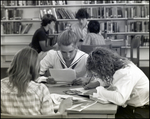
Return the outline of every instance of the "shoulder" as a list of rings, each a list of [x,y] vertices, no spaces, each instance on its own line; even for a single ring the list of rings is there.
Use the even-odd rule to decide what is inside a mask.
[[[78,49],[77,54],[78,56],[82,56],[83,58],[87,58],[88,56],[88,54]]]
[[[51,49],[53,50],[50,50],[46,53],[49,55],[54,55],[52,56],[58,55],[56,54],[60,51],[58,51]]]
[[[48,92],[48,88],[43,84],[41,83],[37,83],[33,81],[32,81],[29,83],[29,87],[27,91],[31,91],[30,92],[32,91],[36,93],[39,93],[40,95],[40,92]]]

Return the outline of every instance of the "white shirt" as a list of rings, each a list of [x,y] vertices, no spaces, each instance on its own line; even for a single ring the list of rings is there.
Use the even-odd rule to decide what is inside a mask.
[[[40,74],[44,74],[46,70],[48,70],[50,68],[58,68],[56,69],[70,68],[74,69],[76,72],[77,79],[79,77],[83,77],[87,75],[86,66],[86,65],[88,54],[85,53],[79,50],[78,49],[75,57],[73,61],[70,66],[71,67],[67,67],[67,66],[60,51],[57,51],[51,50],[49,51],[48,51],[46,56],[41,60],[40,65],[41,66],[40,69]]]
[[[100,102],[107,103],[111,102],[120,106],[126,107],[124,106],[128,105],[136,107],[142,106],[146,104],[149,105],[149,80],[145,74],[144,74],[142,70],[140,70],[137,66],[132,63],[130,63],[129,66],[126,67],[115,72],[114,76],[112,77],[114,78],[112,84],[114,86],[117,88],[115,91],[111,91],[106,89],[102,86],[97,87],[97,93],[93,93],[93,98],[98,98]]]

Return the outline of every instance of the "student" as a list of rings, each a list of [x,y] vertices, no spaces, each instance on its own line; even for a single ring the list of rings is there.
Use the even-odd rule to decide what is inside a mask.
[[[49,36],[49,32],[53,32],[54,30],[56,19],[53,15],[49,14],[45,14],[42,19],[41,27],[35,31],[34,36],[33,34],[32,40],[30,44],[30,46],[36,50],[39,54],[39,57],[42,59],[46,54],[46,52],[50,50],[55,48],[56,41],[55,39],[51,39]]]
[[[86,63],[88,55],[84,52],[79,50],[77,46],[78,39],[76,33],[75,33],[71,30],[66,30],[59,34],[57,41],[58,47],[58,51],[52,50],[49,51],[45,57],[41,60],[40,65],[40,75],[44,75],[46,70],[47,71],[50,68],[62,69],[67,68],[75,69],[77,78],[74,83],[79,84],[81,84],[82,78],[80,77],[85,77],[86,75]]]
[[[104,37],[100,34],[100,26],[99,22],[95,20],[91,20],[88,24],[88,32],[84,39],[82,44],[85,45],[105,45],[105,41]]]
[[[35,81],[39,74],[39,66],[38,53],[33,49],[29,47],[26,47],[20,51],[15,55],[13,60],[8,70],[8,76],[9,78],[2,79],[1,82],[1,113],[3,113],[15,115],[41,115],[54,114],[54,109],[53,104],[50,93],[48,89],[44,84],[40,83],[36,83]],[[72,100],[69,98],[67,99],[62,101],[58,110],[59,113],[63,113],[68,106],[69,108],[72,104]]]
[[[89,18],[89,14],[87,13],[86,9],[82,8],[78,10],[76,14],[76,18],[78,19],[78,22],[72,25],[71,28],[77,35],[78,37],[79,42],[83,42],[84,37],[87,35],[87,27],[88,23],[87,19]]]
[[[92,97],[97,99],[102,103],[113,103],[119,106],[117,112],[115,116],[117,118],[148,118],[149,116],[149,80],[142,70],[141,70],[134,64],[126,58],[120,56],[116,53],[108,49],[104,48],[97,48],[90,53],[88,58],[87,61],[87,70],[94,74],[92,75],[97,75],[108,87],[101,86],[101,84],[96,88],[86,93],[89,94],[93,94]]]

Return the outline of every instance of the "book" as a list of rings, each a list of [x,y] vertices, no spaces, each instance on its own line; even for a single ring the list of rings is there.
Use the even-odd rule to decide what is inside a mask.
[[[32,26],[34,24],[30,23],[30,25],[29,23],[25,31],[24,30],[24,34],[27,34]]]
[[[56,12],[56,9],[55,8],[51,8],[52,14],[56,17],[54,18],[58,19]]]
[[[28,25],[27,23],[22,31],[22,33],[23,35],[26,30],[28,26]]]

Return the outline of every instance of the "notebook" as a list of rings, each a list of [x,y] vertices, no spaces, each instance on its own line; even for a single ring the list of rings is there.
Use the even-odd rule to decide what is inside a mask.
[[[51,75],[51,77],[53,77],[56,82],[61,83],[71,83],[75,78],[76,80],[76,71],[72,69],[68,68],[64,69],[51,69],[49,70]]]

